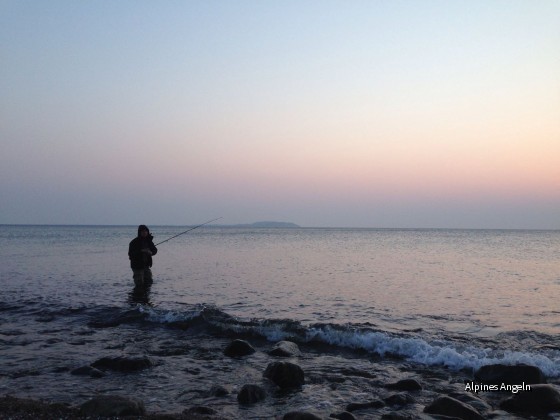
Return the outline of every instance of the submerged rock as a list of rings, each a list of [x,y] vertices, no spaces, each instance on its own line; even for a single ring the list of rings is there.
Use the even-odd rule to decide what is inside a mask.
[[[112,370],[122,372],[133,372],[145,369],[154,366],[151,360],[145,357],[132,358],[120,357],[105,357],[94,362],[91,366],[95,368]]]
[[[137,322],[143,320],[146,316],[146,314],[135,310],[131,310],[123,313],[118,313],[108,317],[104,316],[101,318],[90,321],[88,325],[93,328],[109,328],[118,326],[124,323],[130,323]]]
[[[146,414],[146,411],[143,402],[137,399],[130,398],[116,395],[106,395],[102,396],[94,397],[80,406],[81,413],[87,416],[100,417],[134,416],[141,416]]]
[[[229,344],[224,351],[224,354],[229,357],[241,357],[255,353],[256,350],[245,340],[236,339]]]
[[[484,420],[484,417],[476,410],[472,407],[456,399],[446,396],[441,396],[424,409],[425,413],[459,418],[465,420]]]
[[[305,380],[305,376],[301,367],[295,364],[287,362],[273,362],[268,365],[263,375],[265,377],[269,379],[281,388],[289,388],[298,387],[304,384]]]
[[[529,384],[542,384],[547,383],[545,376],[541,370],[538,367],[524,364],[514,365],[493,364],[480,367],[475,373],[474,377],[477,382],[481,382],[485,384],[503,384],[501,383],[516,385],[524,383]]]
[[[106,375],[105,374],[105,373],[100,370],[95,368],[91,366],[82,366],[84,367],[77,368],[69,372],[73,375],[82,376],[89,376],[93,378],[100,378]]]
[[[273,347],[269,352],[270,355],[278,357],[289,357],[300,356],[301,352],[297,344],[293,342],[287,341],[281,341],[276,343]]]
[[[266,392],[261,386],[251,384],[247,384],[242,387],[237,396],[237,399],[240,404],[252,404],[265,399],[266,397]]]
[[[504,401],[500,404],[500,408],[509,412],[539,414],[543,414],[560,411],[560,393],[556,388],[551,385],[543,384],[530,385],[530,390],[517,392],[514,396]]]

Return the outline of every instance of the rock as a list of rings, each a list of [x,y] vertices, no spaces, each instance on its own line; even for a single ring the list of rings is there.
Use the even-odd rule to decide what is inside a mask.
[[[305,376],[301,367],[295,364],[287,362],[273,362],[268,365],[263,375],[281,388],[289,388],[298,387],[304,384],[305,380]]]
[[[81,416],[78,408],[73,407],[60,403],[50,403],[28,399],[17,398],[10,396],[2,396],[0,399],[0,418],[5,419],[31,419],[35,420],[40,419],[74,419],[84,417]]]
[[[394,394],[382,400],[388,405],[392,406],[397,405],[402,406],[414,403],[415,401],[413,397],[406,393],[397,393],[399,394]]]
[[[433,420],[436,418],[439,420],[456,420],[456,418],[452,418],[445,416],[438,416],[434,417],[425,415],[421,416],[414,414],[406,412],[391,412],[389,413],[385,413],[381,415],[381,420],[408,420],[412,419]]]
[[[503,384],[501,383],[516,385],[524,383],[527,384],[542,384],[547,383],[546,379],[543,373],[538,367],[524,364],[512,365],[495,364],[483,366],[476,371],[474,375],[475,380],[484,384]]]
[[[504,401],[500,404],[500,408],[509,412],[539,414],[543,414],[560,411],[560,393],[556,388],[551,385],[545,384],[536,384],[530,386],[530,390],[520,391],[515,394],[510,398]]]
[[[487,414],[487,418],[492,419],[498,419],[498,420],[502,419],[506,419],[506,420],[511,417],[511,414],[504,410],[493,410]]]
[[[329,415],[330,418],[335,418],[341,420],[356,420],[356,418],[352,413],[345,411],[343,412]]]
[[[297,411],[293,411],[295,412],[290,412],[286,414],[283,416],[283,420],[322,420],[322,418],[313,413],[307,412]]]
[[[229,395],[230,391],[225,387],[220,385],[215,385],[217,386],[212,386],[212,387],[209,392],[211,396],[218,397],[223,397]]]
[[[256,350],[245,340],[236,339],[229,344],[224,351],[224,354],[229,357],[241,357],[255,353]]]
[[[203,415],[201,416],[210,415],[216,415],[217,411],[212,408],[204,406],[194,406],[184,410],[182,413],[184,415],[190,416]]]
[[[301,352],[297,344],[293,342],[287,341],[281,341],[276,343],[273,347],[269,352],[270,355],[280,357],[291,357],[300,356]]]
[[[413,379],[405,379],[403,380],[399,380],[399,381],[395,383],[387,384],[385,387],[388,389],[403,391],[413,391],[422,390],[422,386],[417,380]]]
[[[73,375],[84,376],[89,376],[93,378],[100,378],[106,375],[105,374],[105,373],[91,366],[82,366],[84,367],[77,368],[69,372]]]
[[[492,409],[491,405],[471,393],[456,392],[452,392],[447,395],[450,397],[458,400],[469,405],[481,413],[491,411]]]
[[[240,404],[252,404],[265,399],[266,397],[266,391],[261,387],[257,385],[248,384],[243,386],[237,396],[237,399]]]
[[[83,415],[95,417],[106,417],[129,416],[141,416],[146,414],[146,411],[143,402],[139,400],[116,395],[106,395],[102,396],[94,397],[80,406],[80,410]]]
[[[351,403],[346,406],[346,411],[351,412],[364,409],[379,408],[385,407],[385,403],[382,401],[377,399],[368,402],[362,403]]]
[[[105,369],[117,371],[122,372],[133,372],[145,369],[154,365],[151,360],[145,357],[132,358],[118,357],[105,357],[94,362],[91,366],[102,370]]]
[[[465,420],[484,420],[480,413],[472,407],[456,399],[446,396],[441,396],[424,409],[425,413],[437,415],[442,415],[452,417],[456,417]]]

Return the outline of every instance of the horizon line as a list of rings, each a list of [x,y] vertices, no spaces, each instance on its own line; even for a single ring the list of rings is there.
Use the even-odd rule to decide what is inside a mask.
[[[285,222],[269,222],[272,223],[283,223],[292,224],[296,226],[269,226],[257,225],[264,222],[255,222],[251,223],[221,224],[213,225],[209,224],[204,227],[223,228],[242,228],[242,227],[262,229],[345,229],[376,230],[469,230],[502,231],[560,231],[560,228],[524,228],[474,227],[375,227],[353,226],[301,226],[296,224]],[[41,227],[137,227],[139,224],[99,224],[77,223],[0,223],[0,226]],[[197,224],[150,224],[151,227],[188,227],[197,226]]]

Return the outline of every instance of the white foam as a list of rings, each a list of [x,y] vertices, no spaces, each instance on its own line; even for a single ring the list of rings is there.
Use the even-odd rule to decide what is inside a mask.
[[[522,363],[539,367],[547,377],[560,377],[560,352],[552,351],[547,354],[542,354],[514,351],[477,348],[473,346],[466,346],[460,347],[450,342],[440,341],[430,343],[421,338],[395,337],[382,332],[343,331],[326,326],[321,328],[310,328],[307,335],[307,341],[318,340],[333,345],[364,350],[382,355],[391,354],[399,356],[411,361],[428,365],[440,365],[456,370],[467,368],[476,369],[489,364],[513,364]]]
[[[261,335],[265,337],[270,341],[280,341],[288,339],[293,335],[285,331],[282,325],[269,325],[267,326],[261,326],[256,328],[256,331]]]
[[[164,324],[168,323],[181,322],[191,320],[199,316],[200,316],[201,310],[183,311],[163,310],[159,310],[154,308],[148,307],[139,307],[138,310],[142,313],[147,313],[147,320],[151,322]]]

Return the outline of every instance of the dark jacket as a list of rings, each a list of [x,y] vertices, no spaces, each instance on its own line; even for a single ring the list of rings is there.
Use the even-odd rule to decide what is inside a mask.
[[[152,267],[152,257],[141,250],[145,249],[149,249],[154,256],[157,252],[157,249],[153,242],[153,236],[149,233],[149,229],[144,225],[140,225],[138,229],[138,236],[130,242],[128,254],[131,264],[131,269],[144,269]],[[140,236],[141,230],[148,230],[148,235],[145,239]]]

